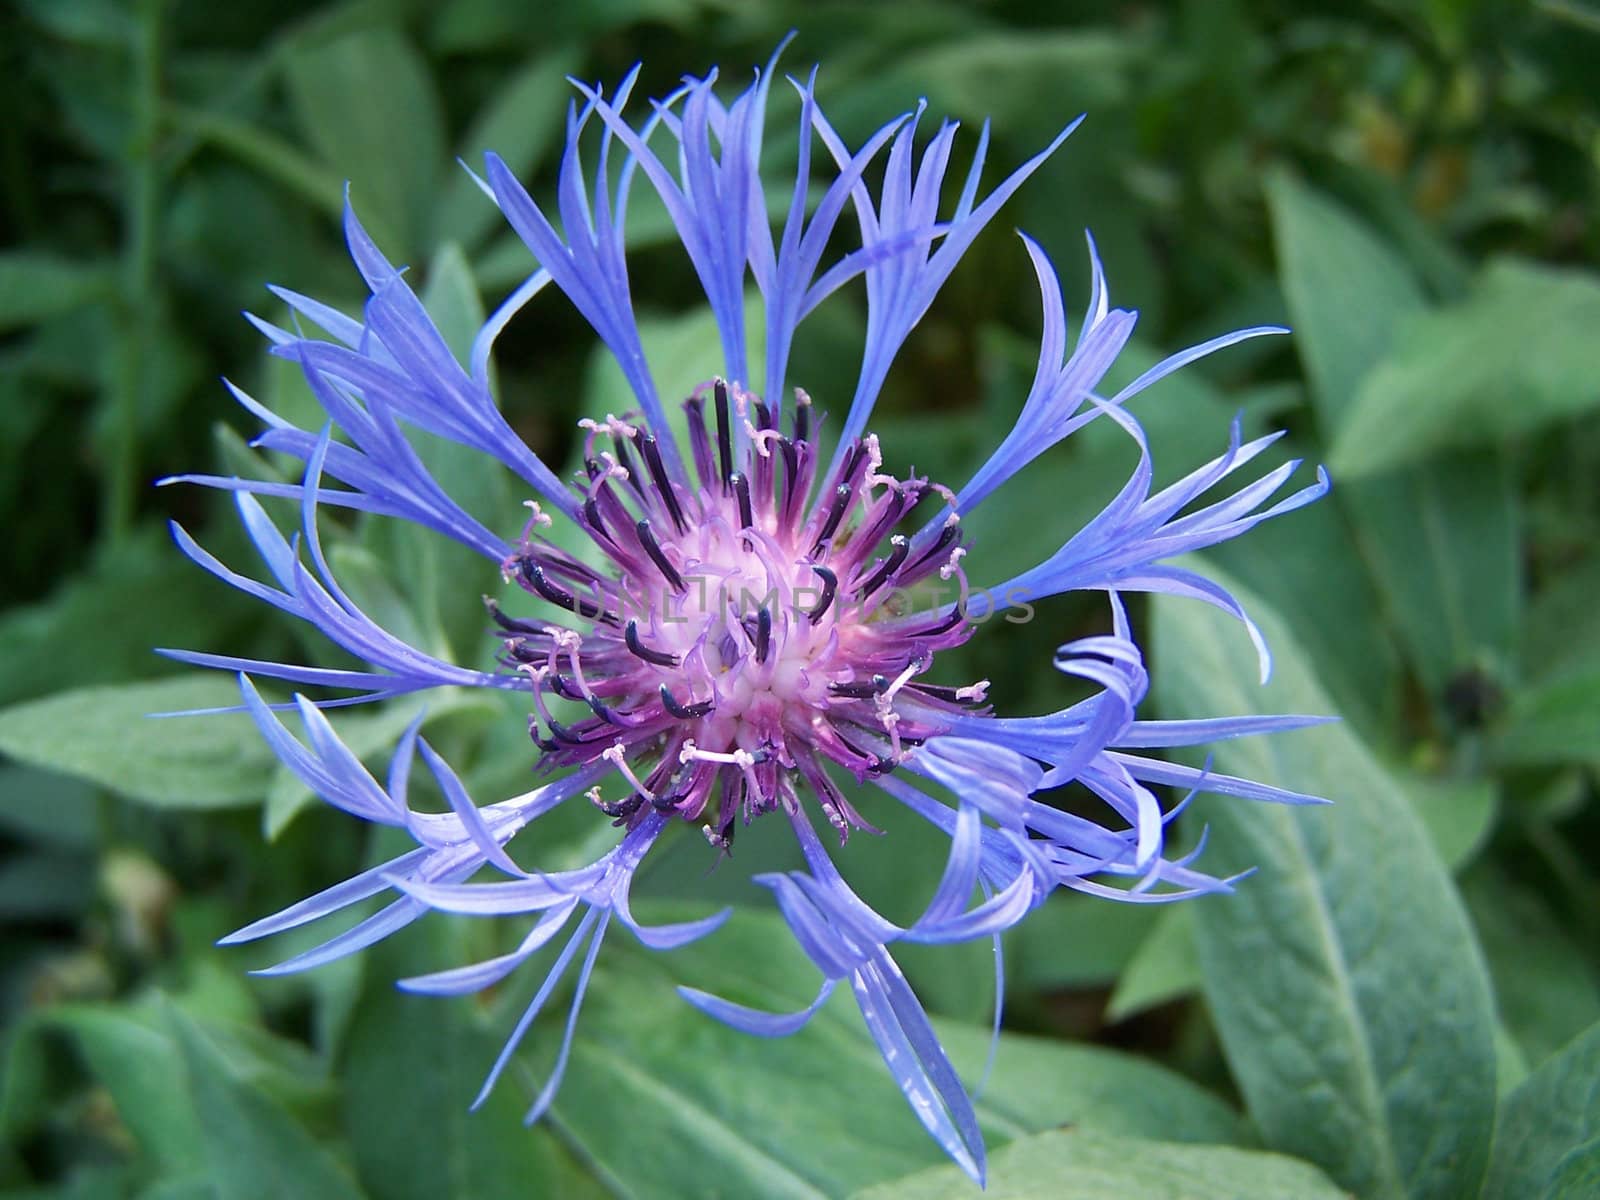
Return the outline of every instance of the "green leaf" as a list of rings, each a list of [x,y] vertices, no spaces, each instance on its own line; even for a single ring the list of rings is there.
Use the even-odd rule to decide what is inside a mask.
[[[1214,558],[1283,616],[1297,639],[1312,658],[1320,679],[1344,715],[1369,739],[1392,739],[1399,727],[1401,692],[1400,659],[1392,631],[1384,624],[1381,599],[1356,540],[1350,520],[1336,500],[1325,500],[1293,514],[1292,519],[1266,522],[1243,537],[1213,548]],[[1335,497],[1343,496],[1343,486],[1336,481]]]
[[[286,82],[303,134],[329,166],[349,179],[353,200],[373,235],[394,260],[425,250],[424,239],[444,157],[443,121],[436,89],[427,63],[396,29],[372,27],[326,41],[297,45],[285,56]]]
[[[1496,785],[1487,779],[1443,779],[1408,773],[1395,775],[1403,785],[1443,861],[1454,872],[1468,864],[1482,847],[1491,832],[1498,809]]]
[[[1590,1200],[1600,1193],[1600,1138],[1596,1138],[1573,1150],[1564,1157],[1551,1175],[1547,1200]]]
[[[1546,766],[1567,763],[1600,765],[1600,663],[1581,663],[1571,670],[1556,673],[1517,692],[1493,740],[1494,759],[1506,766]]]
[[[394,979],[460,963],[467,950],[461,922],[427,921],[411,937],[393,940],[374,952],[366,990],[354,1015],[342,1072],[345,1099],[343,1119],[362,1185],[373,1195],[395,1200],[521,1200],[537,1182],[538,1193],[568,1197],[605,1194],[593,1177],[577,1170],[546,1125],[529,1130],[521,1122],[525,1103],[513,1081],[497,1089],[476,1112],[468,1110],[508,1031],[491,1023],[483,1007],[464,1000],[408,995],[395,988]]]
[[[1192,906],[1176,905],[1165,909],[1147,935],[1139,944],[1126,968],[1119,978],[1106,1009],[1107,1020],[1116,1022],[1158,1005],[1192,994],[1201,988],[1203,981],[1195,940]]]
[[[111,268],[100,263],[81,263],[34,251],[23,250],[0,253],[0,333],[8,333],[74,310],[112,294],[115,276]]]
[[[1492,973],[1499,1011],[1511,1036],[1533,1066],[1538,1066],[1586,1027],[1600,1021],[1600,978],[1578,939],[1538,892],[1522,884],[1491,861],[1473,868],[1461,883]]]
[[[1481,1176],[1494,1106],[1494,1022],[1487,973],[1448,873],[1402,790],[1346,728],[1336,725],[1271,737],[1233,740],[1215,748],[1217,770],[1330,797],[1332,807],[1281,807],[1216,796],[1203,809],[1213,835],[1205,866],[1218,875],[1259,867],[1229,898],[1197,902],[1194,913],[1207,1000],[1250,1112],[1271,1147],[1315,1161],[1349,1189],[1371,1197],[1455,1197],[1472,1194]],[[1233,623],[1207,606],[1160,596],[1154,601],[1155,637],[1164,667],[1156,680],[1164,711],[1175,718],[1256,711],[1320,713],[1329,705],[1298,647],[1271,613],[1241,594],[1276,650],[1274,683],[1257,691],[1252,647]]]
[[[1294,323],[1294,340],[1306,370],[1320,424],[1328,431],[1342,426],[1363,376],[1391,347],[1397,322],[1426,309],[1426,299],[1401,256],[1338,205],[1287,173],[1277,172],[1269,176],[1266,187],[1284,292]]]
[[[1363,379],[1331,449],[1331,469],[1347,479],[1422,460],[1446,447],[1494,446],[1507,437],[1531,433],[1600,405],[1600,381],[1595,376],[1590,345],[1594,329],[1600,328],[1600,284],[1592,275],[1506,260],[1491,265],[1465,303],[1413,318],[1398,330],[1389,354]]]
[[[722,930],[701,944],[661,956],[608,944],[580,1021],[573,1059],[555,1106],[560,1125],[618,1190],[656,1196],[702,1196],[706,1160],[717,1160],[721,1187],[730,1195],[840,1195],[939,1161],[939,1152],[910,1112],[848,998],[839,994],[803,1031],[787,1039],[758,1039],[730,1030],[682,1003],[670,989],[675,980],[774,1011],[805,1004],[817,981],[778,915],[740,909]],[[1213,1142],[1237,1136],[1237,1118],[1219,1100],[1163,1068],[1107,1049],[1005,1035],[993,1075],[976,1108],[992,1144],[1067,1122],[1104,1131]],[[940,1020],[938,1033],[962,1076],[975,1085],[988,1052],[988,1030]],[[631,1113],[628,1137],[616,1136],[616,1113]],[[556,1036],[556,1013],[545,1037]]]
[[[144,528],[120,543],[99,549],[84,570],[65,580],[40,603],[15,608],[0,616],[0,704],[10,704],[61,689],[99,683],[118,683],[161,671],[163,664],[152,652],[153,646],[219,647],[235,621],[258,612],[260,603],[220,584],[205,581],[198,568],[176,551],[165,531]],[[97,637],[93,653],[84,652],[85,630],[116,630],[116,636]]]
[[[196,1109],[196,1098],[173,1077],[180,1049],[167,1015],[179,1013],[170,1003],[141,1001],[133,1004],[105,1005],[65,1004],[32,1012],[13,1034],[7,1068],[6,1125],[9,1134],[26,1128],[30,1115],[19,1108],[13,1089],[16,1071],[33,1078],[46,1050],[58,1039],[70,1044],[90,1074],[109,1094],[119,1117],[145,1154],[171,1174],[199,1169],[207,1165],[205,1119]],[[285,1103],[312,1113],[326,1106],[330,1087],[325,1071],[297,1044],[279,1039],[253,1026],[205,1021],[203,1036],[221,1067],[265,1104]]]
[[[1338,1200],[1347,1194],[1309,1164],[1275,1154],[1216,1146],[1187,1146],[1109,1135],[1091,1130],[1054,1130],[1017,1141],[991,1154],[985,1200],[1093,1200],[1183,1200],[1225,1196],[1233,1200]],[[970,1200],[977,1193],[971,1181],[952,1165],[926,1171],[858,1193],[858,1200]]]
[[[1398,475],[1335,485],[1335,502],[1353,520],[1355,541],[1367,561],[1391,622],[1431,694],[1437,697],[1457,672],[1510,662],[1521,604],[1516,497],[1510,472],[1496,455],[1443,458]],[[1426,299],[1400,256],[1337,205],[1286,174],[1271,177],[1268,192],[1284,290],[1296,332],[1295,343],[1312,387],[1312,401],[1325,438],[1339,436],[1365,374],[1390,351],[1397,327],[1426,310]]]
[[[120,1117],[143,1150],[168,1169],[184,1171],[204,1164],[201,1130],[188,1094],[182,1087],[174,1087],[173,1069],[174,1045],[169,1034],[123,1009],[71,1006],[46,1014],[47,1027],[69,1033],[91,1074],[109,1091]]]
[[[1393,623],[1434,699],[1463,671],[1487,671],[1491,678],[1503,675],[1513,659],[1521,604],[1519,505],[1511,473],[1503,458],[1487,453],[1441,459],[1395,476],[1350,484],[1335,491],[1354,517],[1358,540],[1367,554]]]
[[[1588,1157],[1587,1144],[1600,1136],[1600,1023],[1587,1029],[1558,1054],[1549,1059],[1506,1099],[1497,1125],[1492,1158],[1482,1193],[1484,1200],[1516,1200],[1548,1194],[1558,1172],[1576,1174],[1590,1166],[1566,1165],[1563,1160],[1581,1148]]]
[[[199,1142],[218,1200],[273,1200],[288,1196],[310,1200],[359,1200],[360,1193],[333,1160],[283,1108],[236,1076],[203,1030],[174,1006],[168,1006],[166,1014],[178,1051],[200,1134]],[[170,1074],[170,1056],[161,1063]]]
[[[519,178],[528,178],[563,134],[566,103],[573,93],[566,77],[578,69],[578,58],[569,50],[559,49],[533,58],[495,90],[494,98],[475,118],[458,146],[457,158],[478,175],[483,173],[482,160],[485,151],[496,152]],[[433,219],[434,240],[441,245],[449,241],[473,248],[491,231],[500,227],[503,217],[467,171],[458,167],[448,172]],[[530,256],[527,271],[535,269]]]
[[[259,802],[275,760],[247,715],[236,714],[152,719],[151,713],[232,706],[240,703],[237,685],[215,674],[193,674],[160,681],[78,689],[0,710],[0,750],[22,763],[87,779],[126,797],[163,808],[222,808]]]
[[[1083,109],[1107,110],[1125,101],[1131,73],[1142,53],[1136,39],[1093,30],[1040,30],[986,33],[944,40],[927,49],[900,58],[889,70],[927,90],[937,109],[976,123],[990,117],[1012,137],[1022,137],[1038,131],[1041,124],[1058,128]],[[1041,114],[1037,98],[1047,90],[1055,97],[1048,115]]]
[[[56,773],[18,766],[0,766],[0,829],[26,842],[82,850],[92,847],[96,842],[98,797],[93,788]]]
[[[1054,895],[1007,935],[1006,962],[1009,984],[1030,992],[1064,988],[1096,987],[1109,984],[1123,972],[1147,936],[1163,915],[1152,906],[1107,904],[1098,898],[1063,891]]]
[[[176,129],[216,148],[252,168],[263,177],[294,193],[335,220],[342,214],[344,203],[343,179],[335,170],[312,161],[292,145],[257,125],[219,113],[168,105],[166,116]]]

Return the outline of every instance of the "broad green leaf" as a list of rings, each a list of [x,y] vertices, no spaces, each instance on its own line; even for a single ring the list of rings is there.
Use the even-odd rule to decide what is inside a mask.
[[[201,1129],[186,1089],[174,1086],[174,1043],[167,1032],[125,1010],[113,1008],[69,1007],[45,1015],[46,1027],[68,1032],[90,1073],[110,1093],[117,1112],[142,1149],[169,1170],[196,1168],[204,1163]]]
[[[1285,519],[1271,521],[1213,550],[1215,559],[1282,615],[1313,660],[1318,677],[1343,714],[1369,739],[1394,739],[1399,723],[1401,688],[1400,660],[1392,629],[1384,622],[1381,601],[1349,519],[1337,500],[1324,500]],[[1343,486],[1335,480],[1336,497],[1343,495]]]
[[[991,1154],[985,1198],[993,1200],[1185,1200],[1227,1196],[1232,1200],[1339,1200],[1347,1194],[1309,1164],[1282,1155],[1218,1146],[1188,1146],[1073,1129],[1054,1130],[1019,1140]],[[978,1193],[969,1179],[952,1165],[925,1171],[857,1193],[858,1200],[968,1200]]]
[[[629,25],[658,23],[670,27],[686,27],[702,13],[695,0],[597,0],[583,5],[555,6],[540,13],[538,21],[531,26],[526,12],[501,0],[460,0],[431,10],[430,45],[445,54],[475,51],[499,52],[526,39],[547,42],[569,39],[594,43],[614,29]]]
[[[563,134],[567,102],[574,94],[566,77],[577,69],[577,58],[565,48],[539,54],[500,86],[489,104],[477,115],[458,146],[457,158],[480,177],[483,172],[483,155],[487,150],[498,154],[518,177],[526,179]],[[465,168],[453,163],[439,198],[433,221],[434,240],[441,245],[450,241],[468,247],[477,245],[490,231],[501,227],[502,216]],[[527,270],[535,269],[530,256]]]
[[[1487,779],[1447,779],[1397,772],[1395,778],[1405,789],[1445,865],[1455,872],[1469,863],[1483,846],[1492,829],[1498,808],[1495,785]]]
[[[392,1200],[515,1200],[531,1193],[577,1197],[606,1194],[594,1177],[578,1170],[546,1125],[528,1130],[521,1121],[527,1100],[514,1079],[507,1079],[475,1113],[468,1109],[509,1030],[490,1021],[483,1007],[468,1000],[409,995],[394,987],[394,979],[460,964],[470,952],[460,922],[426,921],[409,937],[391,940],[373,953],[368,985],[351,1021],[351,1031],[340,1074],[344,1087],[343,1119],[361,1183],[370,1194]]]
[[[1426,309],[1427,301],[1402,257],[1337,204],[1285,172],[1271,174],[1266,187],[1283,288],[1294,325],[1294,342],[1305,367],[1319,421],[1326,432],[1341,428],[1363,377],[1390,350],[1397,323]]]
[[[204,1116],[196,1110],[196,1098],[182,1086],[175,1086],[174,1067],[181,1047],[166,1016],[172,1012],[197,1030],[202,1029],[172,1004],[141,1002],[113,1005],[66,1004],[36,1011],[16,1029],[8,1061],[7,1104],[8,1133],[28,1114],[16,1110],[18,1098],[10,1094],[12,1072],[20,1067],[26,1075],[55,1038],[69,1043],[93,1079],[107,1091],[121,1120],[143,1152],[169,1173],[197,1169],[207,1165]],[[330,1087],[325,1073],[299,1045],[275,1037],[254,1026],[205,1021],[202,1034],[212,1054],[240,1087],[259,1097],[262,1104],[291,1104],[296,1111],[315,1112],[325,1109]]]
[[[1492,742],[1495,761],[1508,766],[1546,766],[1566,763],[1587,764],[1600,763],[1600,662],[1556,673],[1517,692]]]
[[[1600,1138],[1595,1138],[1568,1153],[1557,1166],[1550,1178],[1549,1189],[1546,1194],[1548,1200],[1590,1200],[1600,1193]]]
[[[11,609],[0,617],[0,704],[12,704],[66,688],[102,683],[117,683],[162,671],[166,664],[152,652],[157,645],[220,649],[228,630],[259,611],[259,602],[209,579],[173,547],[165,531],[144,528],[119,544],[102,547],[91,557],[86,569],[66,579],[41,602]],[[97,637],[93,653],[84,652],[85,630],[115,630],[115,636]]]
[[[1486,453],[1445,458],[1393,476],[1336,486],[1336,494],[1353,515],[1358,540],[1370,562],[1392,624],[1406,644],[1416,668],[1436,701],[1452,679],[1464,672],[1486,670],[1493,678],[1504,673],[1514,654],[1521,603],[1519,506],[1510,469],[1501,457]]]
[[[1502,666],[1511,658],[1520,603],[1520,571],[1515,494],[1510,473],[1497,455],[1442,458],[1387,478],[1335,483],[1335,502],[1351,519],[1355,544],[1366,559],[1390,621],[1432,696],[1437,697],[1459,671]],[[1285,295],[1295,329],[1295,343],[1311,383],[1313,404],[1325,439],[1338,439],[1366,374],[1391,351],[1397,327],[1426,311],[1427,302],[1401,256],[1334,203],[1284,173],[1272,176],[1267,188]]]
[[[1173,1142],[1228,1143],[1241,1141],[1241,1119],[1220,1098],[1156,1062],[1100,1046],[1003,1033],[996,1053],[994,1071],[978,1102],[981,1116],[1003,1115],[1017,1126],[1034,1133],[1056,1127],[1084,1128],[1112,1134],[1156,1138]],[[991,1031],[956,1021],[935,1020],[937,1031],[952,1060],[970,1081],[978,1077],[989,1050]]]
[[[1105,1014],[1110,1021],[1120,1021],[1139,1012],[1201,990],[1203,978],[1196,948],[1192,906],[1185,904],[1164,909],[1118,979]],[[1436,781],[1408,775],[1404,785],[1441,857],[1453,871],[1468,862],[1489,833],[1496,810],[1495,790],[1488,782]]]
[[[677,980],[773,1011],[804,1005],[817,981],[776,914],[739,910],[729,924],[702,944],[659,956],[608,944],[580,1021],[572,1062],[555,1105],[559,1122],[606,1178],[625,1191],[664,1196],[704,1194],[704,1162],[715,1158],[726,1194],[839,1195],[940,1161],[939,1152],[910,1112],[848,999],[838,995],[803,1031],[788,1039],[765,1040],[729,1030],[678,1000],[669,985]],[[992,1144],[1065,1123],[1116,1133],[1211,1141],[1236,1137],[1238,1120],[1219,1100],[1162,1068],[1107,1049],[1003,1036],[994,1073],[976,1107]],[[941,1020],[938,1031],[959,1072],[975,1086],[988,1050],[988,1030]],[[615,1114],[635,1113],[626,1139],[615,1136]]]
[[[1194,912],[1207,999],[1241,1090],[1269,1146],[1316,1162],[1345,1187],[1371,1197],[1455,1197],[1472,1194],[1482,1174],[1495,1097],[1492,1000],[1486,970],[1448,872],[1403,791],[1346,728],[1336,725],[1272,737],[1235,740],[1217,745],[1214,765],[1220,771],[1330,797],[1331,807],[1286,808],[1223,797],[1209,798],[1203,812],[1213,834],[1204,865],[1218,875],[1259,867],[1230,897],[1200,901]],[[1329,704],[1299,648],[1272,614],[1243,595],[1274,648],[1278,666],[1271,686],[1256,688],[1253,649],[1235,624],[1205,605],[1160,596],[1154,601],[1155,637],[1163,668],[1155,678],[1164,713],[1176,718],[1251,711],[1325,713]]]
[[[1150,906],[1105,904],[1101,899],[1063,891],[1056,894],[1007,935],[1006,962],[1009,983],[1026,991],[1103,986],[1119,977],[1162,916]]]
[[[1462,888],[1493,976],[1498,1008],[1506,1028],[1534,1068],[1588,1026],[1600,1021],[1600,978],[1577,937],[1537,891],[1525,885],[1490,861],[1479,864],[1463,878]]]
[[[939,110],[975,124],[991,117],[1012,136],[1020,137],[1042,123],[1059,128],[1084,109],[1106,110],[1123,102],[1142,48],[1136,39],[1093,30],[1035,30],[987,33],[945,40],[898,60],[889,70],[918,82]],[[1037,98],[1047,90],[1055,98],[1043,113]]]
[[[238,686],[223,675],[197,673],[160,681],[78,689],[0,710],[0,750],[24,764],[58,771],[91,781],[126,797],[162,808],[221,808],[252,804],[262,799],[275,760],[246,714],[151,718],[152,713],[239,705]]]
[[[444,159],[443,123],[437,91],[426,62],[397,30],[373,28],[345,34],[328,41],[297,45],[285,56],[286,82],[303,134],[330,167],[349,179],[353,200],[369,230],[395,261],[424,250],[423,239],[439,182],[437,174]]]
[[[334,165],[325,167],[311,160],[295,147],[256,124],[211,111],[170,106],[165,113],[176,129],[216,148],[252,168],[263,177],[294,193],[335,220],[342,214],[344,203],[343,179]]]
[[[10,921],[72,920],[81,917],[89,907],[95,892],[95,859],[81,853],[37,848],[0,859],[0,918]]]
[[[114,272],[106,264],[80,263],[33,251],[15,250],[0,254],[0,333],[8,333],[76,309],[113,294]]]
[[[288,1195],[307,1200],[358,1200],[361,1193],[325,1150],[285,1110],[259,1090],[250,1087],[236,1075],[202,1029],[175,1006],[168,1006],[166,1012],[199,1129],[199,1142],[218,1200],[277,1200]],[[161,1061],[170,1078],[171,1056]]]
[[[82,850],[93,846],[96,839],[99,798],[94,789],[80,781],[52,772],[12,765],[0,766],[0,830],[27,843]]]
[[[1590,344],[1594,329],[1600,328],[1600,281],[1585,273],[1558,270],[1505,259],[1490,266],[1466,302],[1414,318],[1399,328],[1389,354],[1363,379],[1331,449],[1331,470],[1346,478],[1378,473],[1427,458],[1443,448],[1488,446],[1569,419],[1600,404],[1600,381],[1595,378]]]
[[[1116,1022],[1155,1006],[1192,994],[1201,988],[1203,979],[1196,949],[1192,905],[1182,904],[1165,909],[1135,951],[1126,968],[1118,979],[1106,1010],[1107,1019]]]
[[[1565,1175],[1564,1185],[1580,1172],[1578,1165],[1567,1166],[1563,1161],[1581,1147],[1588,1156],[1587,1144],[1600,1137],[1600,1025],[1593,1025],[1540,1067],[1504,1102],[1497,1125],[1491,1162],[1482,1193],[1484,1200],[1522,1200],[1526,1197],[1548,1195],[1558,1171]]]

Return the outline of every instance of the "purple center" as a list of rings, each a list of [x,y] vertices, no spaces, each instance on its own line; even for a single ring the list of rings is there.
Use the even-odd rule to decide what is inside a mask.
[[[715,430],[708,429],[703,394],[685,402],[699,488],[692,491],[671,478],[652,434],[623,420],[585,421],[587,482],[581,522],[609,564],[597,571],[533,532],[549,520],[537,511],[505,571],[524,588],[581,620],[583,630],[493,613],[506,635],[504,662],[531,678],[535,708],[529,729],[550,767],[610,761],[633,790],[618,802],[590,796],[604,812],[630,827],[651,809],[703,822],[707,839],[727,849],[738,818],[798,804],[797,778],[805,781],[843,840],[852,826],[869,827],[829,778],[823,763],[830,759],[861,779],[893,770],[916,745],[947,728],[950,715],[983,705],[987,683],[957,688],[921,682],[938,650],[963,643],[972,631],[954,597],[965,592],[959,522],[954,514],[912,538],[892,532],[926,497],[949,502],[949,490],[923,479],[885,476],[874,435],[853,441],[810,503],[819,454],[810,432],[810,399],[798,391],[791,431],[785,435],[759,398],[718,380],[710,386]],[[582,718],[565,723],[551,713],[550,694],[587,707]]]

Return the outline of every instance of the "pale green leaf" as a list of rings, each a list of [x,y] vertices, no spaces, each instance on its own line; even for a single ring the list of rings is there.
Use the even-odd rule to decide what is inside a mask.
[[[1232,740],[1215,748],[1216,770],[1332,798],[1331,807],[1286,807],[1209,797],[1202,814],[1213,834],[1203,866],[1222,875],[1257,867],[1232,896],[1196,902],[1195,915],[1206,996],[1236,1078],[1268,1146],[1315,1161],[1346,1187],[1372,1197],[1454,1197],[1471,1194],[1482,1174],[1495,1097],[1492,1000],[1486,970],[1447,870],[1403,791],[1347,729],[1336,725],[1271,737]],[[1271,613],[1242,595],[1274,647],[1278,667],[1270,687],[1256,687],[1253,648],[1233,623],[1207,606],[1160,596],[1154,604],[1155,635],[1163,669],[1155,678],[1165,712],[1176,718],[1256,711],[1320,713],[1329,705],[1298,647]]]
[[[197,673],[154,682],[82,688],[0,710],[0,750],[22,763],[57,771],[91,781],[127,797],[161,808],[219,808],[253,804],[262,798],[275,760],[247,715],[238,714],[153,718],[151,713],[236,706],[241,702],[237,684],[224,675]]]
[[[1547,1194],[1558,1172],[1579,1171],[1564,1164],[1566,1157],[1600,1136],[1600,1025],[1592,1026],[1544,1064],[1505,1100],[1497,1125],[1492,1158],[1482,1194],[1485,1200],[1518,1200]]]
[[[991,1154],[985,1200],[1204,1200],[1222,1196],[1234,1200],[1339,1200],[1348,1195],[1309,1164],[1276,1154],[1218,1146],[1175,1145],[1084,1130],[1054,1130],[1017,1141]],[[979,1194],[971,1181],[955,1167],[939,1167],[857,1193],[858,1200],[967,1200]]]

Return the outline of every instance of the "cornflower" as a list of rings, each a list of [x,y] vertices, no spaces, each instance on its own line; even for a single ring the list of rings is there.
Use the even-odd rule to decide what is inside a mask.
[[[1016,423],[964,488],[889,472],[869,420],[895,357],[977,235],[1078,124],[981,195],[988,126],[980,134],[952,211],[940,216],[958,127],[945,120],[916,154],[921,105],[852,149],[822,114],[812,76],[799,82],[798,154],[786,214],[774,229],[759,166],[775,59],[729,104],[715,94],[716,72],[689,79],[639,121],[625,114],[638,68],[611,95],[577,82],[555,200],[560,228],[493,153],[479,181],[538,264],[480,328],[466,363],[458,362],[405,279],[347,208],[344,235],[370,296],[358,319],[296,292],[272,289],[297,316],[291,331],[252,317],[279,355],[299,364],[328,422],[303,429],[230,384],[235,399],[266,426],[255,444],[304,463],[301,483],[204,475],[179,478],[231,491],[270,581],[235,572],[173,525],[181,550],[212,574],[309,625],[362,664],[338,669],[171,650],[177,660],[238,673],[245,708],[281,760],[324,801],[362,820],[405,830],[417,848],[231,934],[228,944],[261,939],[385,895],[377,912],[264,973],[301,972],[363,949],[432,911],[529,921],[516,948],[491,960],[400,981],[408,991],[455,996],[492,986],[571,927],[563,948],[487,1074],[481,1103],[563,977],[581,957],[556,1064],[526,1116],[535,1122],[556,1096],[591,970],[613,920],[649,948],[672,948],[715,932],[727,910],[682,924],[644,925],[630,911],[630,888],[644,856],[676,825],[697,826],[713,859],[729,856],[738,828],[763,818],[791,826],[806,868],[757,876],[821,977],[815,1001],[799,1012],[774,1015],[687,987],[682,997],[714,1018],[756,1036],[791,1035],[844,983],[912,1110],[944,1151],[981,1185],[986,1154],[971,1100],[890,949],[897,943],[993,940],[1000,985],[1000,936],[1061,888],[1138,904],[1231,890],[1165,849],[1170,821],[1196,791],[1297,805],[1317,798],[1152,757],[1148,751],[1302,727],[1320,718],[1287,716],[1153,722],[1137,717],[1149,680],[1120,595],[1165,592],[1218,606],[1245,624],[1269,670],[1266,646],[1233,595],[1174,557],[1228,540],[1324,494],[1326,477],[1274,502],[1297,463],[1227,489],[1276,437],[1243,441],[1236,420],[1221,454],[1173,485],[1153,491],[1149,447],[1126,402],[1190,361],[1278,328],[1241,329],[1169,357],[1108,396],[1101,382],[1134,330],[1136,313],[1113,306],[1091,237],[1089,302],[1072,338],[1059,279],[1041,246],[1021,235],[1042,295],[1043,333],[1036,372]],[[318,518],[330,506],[415,523],[468,547],[538,604],[531,618],[488,607],[500,644],[496,665],[479,670],[407,643],[357,606],[323,553]],[[548,288],[564,293],[618,362],[638,411],[583,421],[583,472],[563,481],[510,428],[490,384],[491,350],[510,320]],[[439,688],[494,688],[523,698],[542,783],[524,794],[480,806],[413,723],[398,740],[386,780],[375,779],[338,735],[322,709]],[[984,561],[962,520],[1045,450],[1098,418],[1114,422],[1136,445],[1139,461],[1119,495],[1037,567],[979,589],[967,576]],[[1090,686],[1091,696],[1045,717],[1000,718],[987,703],[988,681],[942,678],[940,654],[967,641],[992,609],[1088,589],[1108,597],[1111,632],[1061,645],[1054,666]],[[625,230],[630,188],[641,174],[663,203],[714,314],[721,347],[707,347],[708,380],[682,403],[684,433],[676,434],[644,354],[631,296]],[[823,835],[843,841],[883,803],[903,805],[950,839],[942,878],[917,919],[896,925],[866,904],[835,867]],[[798,324],[857,275],[865,278],[866,331],[858,382],[830,456],[810,397],[788,377]],[[525,486],[532,515],[513,538],[479,520],[442,490],[413,445],[418,434],[469,446]],[[587,867],[540,872],[509,853],[520,832],[561,803],[590,804],[622,831],[616,845]],[[408,779],[419,756],[450,811],[422,812],[407,803]],[[743,316],[750,278],[765,308],[765,356],[752,363]],[[1097,822],[1053,804],[1068,783],[1086,788],[1107,811]],[[284,497],[299,504],[300,535],[287,539],[257,497]],[[262,700],[253,677],[317,690],[281,706]],[[555,521],[581,529],[596,553],[572,554],[545,534]],[[847,209],[860,245],[829,257]],[[597,135],[597,166],[586,171],[579,144]],[[281,709],[298,711],[304,739],[283,724]],[[1155,788],[1185,794],[1164,807]]]

